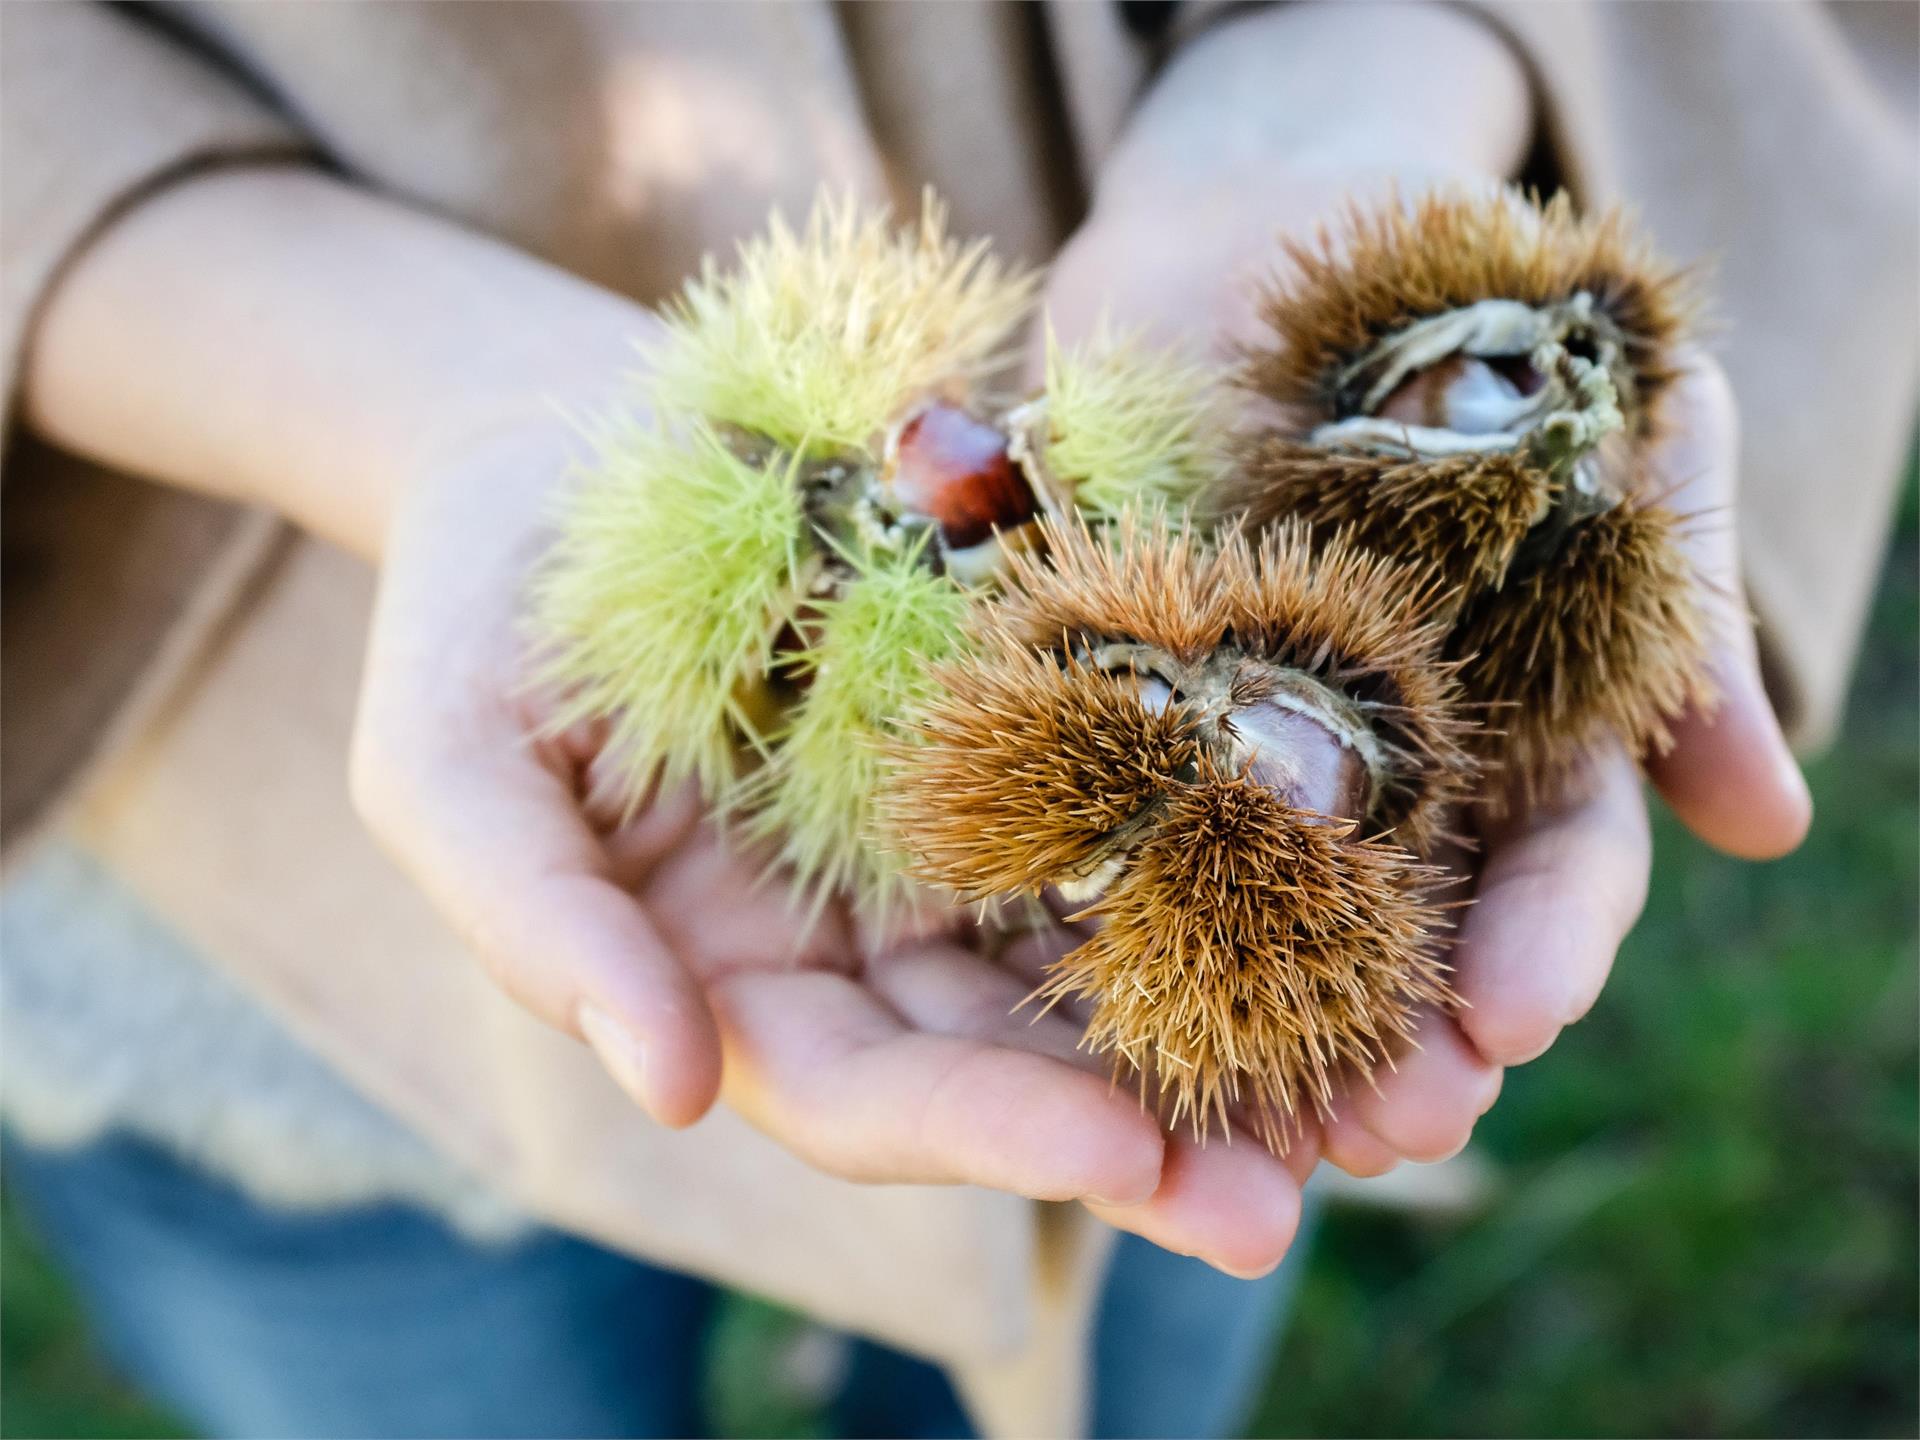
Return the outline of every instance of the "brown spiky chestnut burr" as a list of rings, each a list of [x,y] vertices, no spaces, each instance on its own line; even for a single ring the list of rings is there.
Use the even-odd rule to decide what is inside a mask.
[[[1060,961],[1039,995],[1090,1001],[1087,1043],[1156,1083],[1173,1116],[1200,1130],[1237,1112],[1279,1150],[1307,1107],[1325,1108],[1341,1075],[1389,1063],[1424,1005],[1449,1003],[1433,872],[1417,855],[1441,836],[1446,811],[1472,783],[1453,669],[1441,660],[1440,587],[1336,538],[1315,554],[1303,528],[1281,527],[1254,544],[1235,534],[1210,549],[1189,535],[1124,521],[1110,534],[1048,522],[1044,555],[1014,558],[1000,595],[974,607],[969,653],[938,668],[939,692],[901,748],[889,817],[922,878],[979,899],[1057,889],[1102,922],[1091,938]]]
[[[1456,588],[1446,653],[1460,663],[1465,695],[1487,715],[1483,755],[1505,772],[1513,794],[1535,798],[1560,792],[1582,760],[1616,739],[1636,752],[1667,747],[1670,721],[1689,704],[1709,699],[1699,584],[1682,544],[1685,519],[1668,506],[1647,465],[1693,308],[1685,274],[1656,260],[1618,212],[1583,219],[1564,195],[1541,207],[1508,194],[1439,196],[1350,216],[1343,232],[1285,248],[1290,277],[1262,298],[1273,343],[1249,355],[1243,383],[1280,409],[1281,423],[1248,443],[1218,502],[1222,511],[1257,528],[1295,517],[1411,563],[1435,566]]]

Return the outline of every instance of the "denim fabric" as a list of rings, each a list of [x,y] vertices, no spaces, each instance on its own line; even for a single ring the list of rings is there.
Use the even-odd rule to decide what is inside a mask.
[[[269,1209],[148,1142],[117,1138],[65,1153],[9,1144],[4,1179],[38,1234],[73,1275],[107,1353],[128,1375],[206,1434],[249,1437],[670,1436],[706,1433],[702,1400],[705,1341],[718,1296],[709,1285],[547,1230],[504,1244],[475,1244],[413,1207],[386,1204],[307,1214]],[[1122,1240],[1097,1317],[1093,1373],[1094,1433],[1103,1436],[1196,1436],[1234,1433],[1266,1369],[1300,1260],[1260,1282],[1240,1282],[1131,1238]],[[868,1343],[855,1345],[832,1423],[845,1436],[959,1436],[971,1433],[951,1388],[938,1368]]]

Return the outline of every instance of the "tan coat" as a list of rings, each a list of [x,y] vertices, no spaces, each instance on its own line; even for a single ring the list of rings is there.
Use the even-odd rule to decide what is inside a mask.
[[[982,1422],[998,1433],[1067,1432],[1079,1411],[1082,1340],[1104,1239],[1079,1212],[971,1190],[852,1187],[812,1172],[723,1113],[682,1135],[653,1130],[577,1047],[511,1007],[366,837],[347,806],[343,765],[373,580],[360,564],[257,516],[100,472],[24,441],[9,458],[5,495],[4,818],[10,845],[56,822],[355,1085],[544,1218],[615,1245],[756,1291],[950,1364]],[[1143,41],[1110,4],[801,4],[183,4],[165,12],[188,45],[126,12],[88,3],[5,7],[0,55],[0,357],[9,391],[36,302],[67,258],[118,209],[182,172],[226,160],[308,153],[642,299],[668,292],[707,249],[757,227],[772,202],[799,209],[822,179],[947,193],[960,231],[993,234],[1009,252],[1043,259],[1075,221],[1085,183],[1162,50],[1214,15],[1190,5],[1167,35]],[[1801,740],[1830,734],[1876,563],[1915,395],[1914,6],[1482,5],[1528,60],[1549,118],[1542,150],[1586,201],[1632,197],[1671,253],[1719,255],[1725,358],[1747,415],[1743,541],[1776,696]]]

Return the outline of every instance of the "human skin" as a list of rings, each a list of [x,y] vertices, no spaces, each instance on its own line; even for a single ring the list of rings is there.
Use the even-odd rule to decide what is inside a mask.
[[[1275,273],[1274,234],[1334,229],[1345,206],[1436,186],[1497,184],[1516,168],[1530,134],[1523,75],[1482,46],[1496,43],[1470,19],[1442,9],[1358,6],[1269,10],[1204,35],[1155,88],[1102,176],[1091,218],[1051,267],[1048,312],[1064,335],[1086,330],[1101,312],[1174,343],[1211,335],[1213,352],[1262,338],[1251,286]],[[1452,960],[1464,1006],[1457,1017],[1427,1016],[1414,1051],[1369,1089],[1355,1089],[1320,1136],[1324,1157],[1357,1175],[1379,1174],[1401,1160],[1433,1161],[1458,1152],[1498,1093],[1503,1068],[1535,1059],[1597,1000],[1619,945],[1643,906],[1652,859],[1647,814],[1635,758],[1616,752],[1573,788],[1587,798],[1537,809],[1513,808],[1497,823],[1469,816],[1480,852],[1454,859],[1475,902],[1462,919]],[[1706,517],[1687,531],[1714,629],[1711,664],[1720,699],[1714,709],[1681,717],[1670,753],[1648,758],[1647,773],[1680,820],[1707,842],[1741,858],[1769,859],[1797,847],[1811,818],[1810,797],[1766,698],[1741,585],[1735,532],[1738,426],[1733,394],[1716,361],[1689,351],[1654,467],[1677,512]],[[1313,57],[1275,76],[1275,56]],[[1285,105],[1262,101],[1285,87]]]
[[[24,419],[53,442],[157,480],[267,506],[380,566],[380,591],[349,771],[365,821],[505,990],[534,1015],[591,1045],[614,1077],[660,1124],[691,1125],[719,1098],[813,1165],[861,1181],[982,1184],[1037,1198],[1080,1201],[1109,1222],[1238,1274],[1260,1274],[1284,1255],[1299,1214],[1299,1185],[1319,1153],[1359,1174],[1456,1150],[1497,1092],[1502,1067],[1532,1059],[1591,1004],[1644,895],[1649,859],[1645,806],[1628,757],[1603,767],[1590,800],[1487,830],[1456,960],[1467,1011],[1428,1019],[1419,1050],[1280,1162],[1252,1145],[1203,1146],[1161,1128],[1078,1054],[1070,1018],[1011,1016],[1047,940],[989,962],[956,936],[866,937],[838,912],[800,939],[756,858],[728,850],[684,791],[662,795],[628,821],[586,803],[601,738],[589,728],[542,740],[545,700],[527,688],[517,602],[578,440],[568,419],[628,403],[633,341],[658,325],[648,311],[504,246],[326,177],[291,167],[204,174],[169,186],[120,217],[67,271],[40,314],[25,366]],[[1504,175],[1516,163],[1530,123],[1520,67],[1493,34],[1448,9],[1282,7],[1234,20],[1188,46],[1164,74],[1101,176],[1091,215],[1061,256],[1047,292],[1057,327],[1070,338],[1100,311],[1185,342],[1245,331],[1247,268],[1269,255],[1274,230],[1311,225],[1351,192]],[[1752,857],[1790,850],[1807,824],[1807,797],[1766,705],[1743,613],[1722,606],[1719,709],[1682,720],[1677,746],[1650,773],[1681,817],[1713,844]],[[1682,421],[1664,459],[1688,506],[1731,508],[1735,464],[1731,399],[1704,359],[1682,392]],[[1700,535],[1702,566],[1738,595],[1731,524]]]

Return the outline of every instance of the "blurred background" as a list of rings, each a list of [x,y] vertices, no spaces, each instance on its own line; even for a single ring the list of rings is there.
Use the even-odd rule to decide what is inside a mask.
[[[1468,1208],[1410,1213],[1336,1203],[1321,1224],[1296,1311],[1250,1433],[1258,1435],[1707,1436],[1914,1436],[1920,1411],[1920,1164],[1920,955],[1916,951],[1916,876],[1920,869],[1920,491],[1911,467],[1841,742],[1809,769],[1817,816],[1808,844],[1790,859],[1763,867],[1725,860],[1661,822],[1651,901],[1598,1008],[1540,1063],[1514,1071],[1475,1140],[1487,1182]],[[67,1291],[9,1208],[0,1224],[0,1435],[109,1437],[185,1434],[101,1365]],[[806,1395],[803,1325],[773,1308],[741,1296],[724,1311],[715,1340],[712,1386],[728,1435],[827,1435]]]

